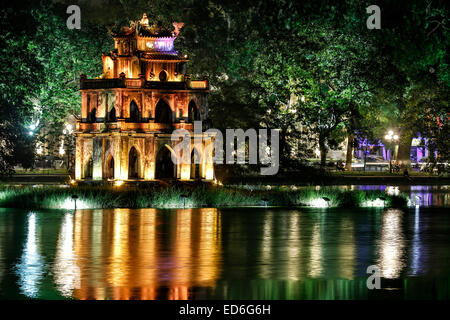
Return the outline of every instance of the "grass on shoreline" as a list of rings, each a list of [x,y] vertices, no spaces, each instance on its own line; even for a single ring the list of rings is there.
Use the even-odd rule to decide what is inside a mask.
[[[73,209],[75,205],[71,195],[77,195],[77,209],[109,208],[149,208],[218,207],[275,206],[295,207],[300,206],[325,207],[371,207],[375,206],[398,207],[407,207],[408,199],[405,195],[391,196],[381,191],[345,190],[324,187],[319,190],[312,188],[285,190],[247,190],[215,186],[203,185],[189,188],[175,187],[150,187],[146,188],[130,187],[83,186],[63,188],[59,187],[0,187],[0,207],[17,208],[50,209]],[[182,195],[188,196],[184,200]],[[330,200],[323,200],[324,196]]]

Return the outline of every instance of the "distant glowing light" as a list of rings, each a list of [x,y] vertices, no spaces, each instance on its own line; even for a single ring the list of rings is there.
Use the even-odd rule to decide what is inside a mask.
[[[320,151],[317,147],[315,150],[315,154],[317,158],[318,157],[320,156]]]
[[[325,208],[329,206],[327,201],[322,198],[317,198],[310,201],[310,204],[312,207]]]
[[[388,195],[395,196],[393,195],[398,196],[400,194],[399,187],[397,186],[388,186],[386,189],[386,192]]]
[[[58,207],[58,208],[63,209],[73,210],[75,207],[75,199],[72,199],[71,197],[67,197]],[[90,204],[89,203],[80,199],[76,199],[76,209],[88,209],[93,207],[88,205]]]
[[[115,186],[119,187],[123,185],[124,181],[122,180],[116,180],[114,183]]]
[[[363,207],[384,207],[386,202],[379,198],[378,198],[374,200],[368,200],[364,202],[363,203]]]
[[[71,134],[73,131],[73,126],[70,124],[66,124],[65,127],[65,129],[63,129],[63,134]]]

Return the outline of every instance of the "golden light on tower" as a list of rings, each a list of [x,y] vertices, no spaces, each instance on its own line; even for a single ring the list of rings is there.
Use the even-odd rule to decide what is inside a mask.
[[[191,166],[172,163],[167,148],[171,153],[177,142],[171,140],[171,131],[182,128],[193,134],[193,121],[207,121],[207,95],[209,91],[209,84],[206,77],[200,80],[191,79],[186,72],[187,55],[181,54],[174,49],[174,42],[183,27],[183,23],[175,22],[173,31],[162,28],[150,22],[145,13],[142,18],[129,26],[125,26],[111,32],[115,45],[114,51],[102,55],[103,67],[103,75],[96,79],[88,79],[84,74],[80,78],[80,86],[82,105],[81,119],[75,124],[76,146],[75,180],[122,180],[145,181],[157,179],[170,179],[191,180],[195,174],[191,170]],[[214,180],[214,169],[213,164],[201,167],[200,174],[195,179]],[[211,136],[202,133],[202,139],[205,144],[213,140]],[[200,154],[201,159],[212,158],[212,154]],[[188,116],[195,113],[196,118]],[[71,132],[66,126],[65,131]]]

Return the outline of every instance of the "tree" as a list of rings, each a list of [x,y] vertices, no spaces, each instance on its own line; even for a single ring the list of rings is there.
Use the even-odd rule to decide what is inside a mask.
[[[448,49],[450,44],[449,27],[449,4],[445,1],[434,1],[412,2],[407,0],[394,3],[385,0],[379,4],[383,9],[383,27],[377,34],[377,41],[384,56],[391,62],[393,69],[390,74],[400,74],[404,80],[392,83],[391,96],[389,100],[397,105],[398,113],[397,121],[400,131],[400,143],[398,153],[398,159],[408,166],[410,162],[410,151],[412,138],[418,134],[427,135],[435,142],[440,133],[442,127],[427,126],[423,131],[422,126],[424,119],[438,118],[445,119],[443,111],[448,104],[435,96],[438,91],[441,96],[447,96],[450,85],[450,75]],[[445,128],[449,117],[441,124]],[[435,111],[434,116],[428,113]],[[428,103],[432,104],[432,108],[428,107]]]
[[[28,127],[32,122],[32,116],[33,108],[32,99],[36,97],[41,83],[41,67],[37,60],[35,49],[32,39],[36,33],[34,20],[29,11],[34,3],[26,2],[25,10],[21,4],[12,3],[1,9],[2,18],[0,24],[2,31],[0,35],[0,41],[3,45],[0,50],[0,63],[3,67],[0,76],[0,115],[0,175],[13,173],[13,167],[21,162],[28,167],[34,155],[32,151],[35,142],[28,134]],[[27,155],[23,154],[27,150]]]
[[[101,52],[107,52],[113,48],[113,42],[107,31],[106,27],[101,25],[93,25],[83,20],[81,30],[67,28],[66,23],[67,15],[65,11],[66,6],[56,5],[43,5],[31,11],[37,22],[37,31],[32,41],[34,45],[37,58],[43,69],[41,79],[43,83],[40,87],[39,95],[33,100],[34,106],[34,117],[39,120],[40,139],[43,144],[48,144],[50,149],[55,149],[60,142],[64,124],[70,116],[80,118],[81,100],[79,92],[79,79],[81,74],[85,74],[92,78],[100,76],[103,72],[101,60]]]

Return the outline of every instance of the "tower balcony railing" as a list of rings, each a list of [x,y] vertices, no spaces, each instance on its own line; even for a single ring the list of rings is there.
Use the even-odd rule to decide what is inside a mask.
[[[206,80],[191,80],[189,84],[190,85],[190,89],[207,89],[208,87],[208,81]]]
[[[87,79],[85,75],[80,76],[80,90],[99,89],[124,88],[135,88],[154,89],[177,90],[209,90],[209,83],[207,77],[203,77],[203,80],[191,80],[189,75],[185,75],[184,81],[168,81],[164,82],[160,81],[146,81],[143,77],[139,78],[126,78],[122,75],[120,78],[104,79]]]
[[[76,130],[78,133],[103,132],[127,132],[131,131],[138,132],[148,132],[169,131],[179,129],[193,130],[193,124],[184,122],[168,123],[156,123],[151,120],[148,122],[128,122],[124,119],[118,119],[114,122],[92,122],[94,123],[81,122],[81,120],[77,120],[76,125]]]

